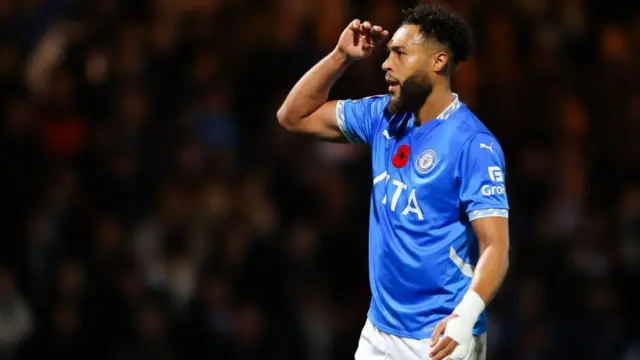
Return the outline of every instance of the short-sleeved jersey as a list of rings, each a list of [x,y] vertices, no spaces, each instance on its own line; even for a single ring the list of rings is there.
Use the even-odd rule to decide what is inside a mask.
[[[381,330],[398,336],[419,339],[430,337],[437,323],[451,314],[469,288],[479,253],[477,239],[470,222],[478,218],[493,216],[508,217],[508,202],[505,187],[505,164],[503,152],[497,140],[473,113],[454,95],[455,99],[444,112],[435,119],[417,127],[412,114],[392,114],[386,110],[390,96],[377,96],[356,100],[340,100],[337,105],[337,120],[342,133],[350,142],[368,144],[371,148],[373,179],[370,209],[369,240],[369,275],[372,298],[368,315],[371,322]],[[486,332],[486,314],[482,313],[474,328],[474,335]]]

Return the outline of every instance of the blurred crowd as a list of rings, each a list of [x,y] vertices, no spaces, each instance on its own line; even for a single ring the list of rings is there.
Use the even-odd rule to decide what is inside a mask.
[[[294,359],[327,360],[352,359],[369,303],[367,268],[367,224],[371,175],[367,148],[326,143],[284,132],[275,121],[276,109],[298,77],[331,49],[345,25],[354,17],[366,18],[393,31],[401,19],[400,10],[414,2],[395,0],[0,0],[0,210],[0,359],[39,359],[56,355],[69,359],[124,360],[133,359]],[[477,42],[475,55],[454,74],[452,87],[500,139],[507,157],[507,182],[511,207],[511,268],[502,290],[489,308],[489,359],[640,359],[640,86],[640,14],[637,2],[582,0],[458,0],[448,2],[472,24]],[[355,98],[385,92],[381,52],[351,68],[335,87],[332,98]]]

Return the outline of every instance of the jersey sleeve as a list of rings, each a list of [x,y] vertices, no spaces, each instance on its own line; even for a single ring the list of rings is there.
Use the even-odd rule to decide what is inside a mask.
[[[384,116],[384,110],[388,101],[388,97],[383,95],[356,99],[338,100],[336,107],[336,116],[339,128],[348,141],[355,144],[371,144],[373,136],[373,132],[377,129]]]
[[[459,199],[463,209],[467,214],[470,221],[484,217],[508,217],[509,208],[505,182],[506,178],[504,154],[497,140],[489,134],[476,134],[466,142],[460,155],[457,166],[457,180],[460,186]]]

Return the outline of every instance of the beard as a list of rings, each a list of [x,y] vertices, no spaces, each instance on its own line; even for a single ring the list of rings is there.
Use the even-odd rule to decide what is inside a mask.
[[[405,80],[399,87],[399,95],[395,98],[392,97],[387,106],[387,108],[392,114],[413,113],[417,112],[422,106],[433,90],[433,84],[427,74],[416,72]]]

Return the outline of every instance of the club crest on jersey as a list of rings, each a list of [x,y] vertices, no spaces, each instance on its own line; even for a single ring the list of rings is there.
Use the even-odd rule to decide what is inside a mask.
[[[415,166],[417,171],[422,174],[426,174],[433,170],[437,162],[437,153],[433,150],[429,149],[422,152],[417,158],[415,162]]]

